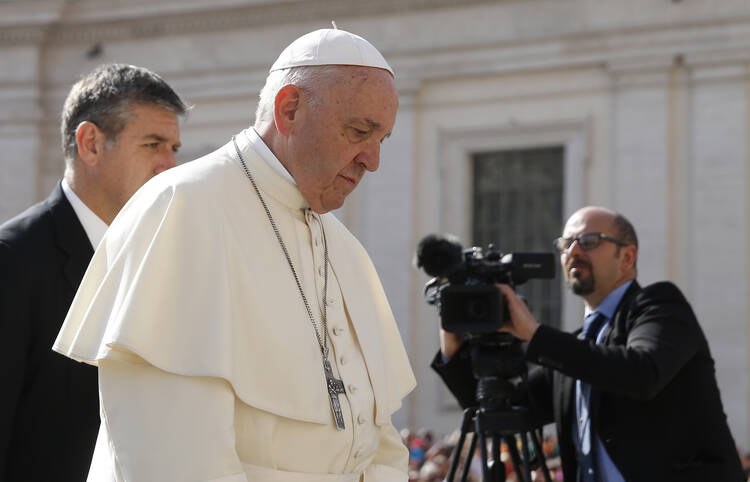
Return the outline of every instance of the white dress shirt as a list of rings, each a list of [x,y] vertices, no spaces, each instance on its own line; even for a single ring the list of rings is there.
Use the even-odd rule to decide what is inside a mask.
[[[97,216],[75,193],[64,178],[62,179],[61,186],[64,194],[71,205],[94,249],[99,245],[108,227],[106,223]]]

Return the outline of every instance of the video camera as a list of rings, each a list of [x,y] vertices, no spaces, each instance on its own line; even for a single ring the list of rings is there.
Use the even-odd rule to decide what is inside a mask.
[[[423,238],[417,247],[416,265],[433,277],[425,286],[424,294],[427,303],[439,306],[442,328],[449,332],[464,334],[469,345],[473,375],[477,380],[475,395],[477,406],[465,409],[458,447],[454,455],[447,480],[452,482],[457,470],[460,452],[468,432],[476,432],[469,450],[470,455],[478,443],[481,453],[484,480],[505,480],[505,467],[500,458],[500,438],[504,439],[509,449],[518,480],[531,482],[531,467],[539,465],[542,469],[546,482],[551,480],[545,463],[541,445],[541,421],[537,418],[528,389],[528,373],[520,341],[507,332],[497,331],[509,318],[506,302],[495,284],[502,283],[515,287],[531,279],[555,278],[555,255],[551,253],[501,253],[491,244],[484,250],[478,246],[464,249],[454,236],[433,234]],[[490,462],[487,450],[487,437],[491,437],[494,462]],[[531,460],[527,435],[537,453],[535,459]],[[469,464],[465,461],[462,481],[466,480]],[[516,448],[519,436],[523,453]]]
[[[555,255],[551,253],[539,253],[525,252],[504,254],[496,250],[491,243],[485,251],[480,247],[463,248],[455,236],[431,234],[423,238],[417,247],[416,264],[433,278],[425,286],[424,294],[428,304],[439,305],[442,327],[448,332],[478,334],[496,332],[508,319],[507,306],[495,284],[502,283],[515,287],[531,279],[550,279],[555,277]]]

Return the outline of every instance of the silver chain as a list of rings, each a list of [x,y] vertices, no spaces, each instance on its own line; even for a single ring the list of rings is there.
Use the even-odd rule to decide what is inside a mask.
[[[232,138],[240,163],[246,174],[266,213],[270,223],[290,268],[317,338],[323,360],[327,361],[329,351],[327,343],[327,295],[328,273],[328,255],[327,242],[322,221],[318,215],[324,242],[324,287],[323,291],[322,338],[306,296],[301,285],[299,277],[273,217],[259,189],[245,162],[234,136]]]

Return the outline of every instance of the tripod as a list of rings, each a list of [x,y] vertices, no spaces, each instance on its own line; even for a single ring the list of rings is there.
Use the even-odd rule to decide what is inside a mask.
[[[476,395],[479,406],[467,408],[464,412],[459,439],[450,466],[447,482],[453,482],[467,434],[474,432],[464,464],[460,482],[466,482],[474,451],[478,442],[481,455],[483,482],[504,482],[506,478],[505,464],[500,460],[500,446],[502,441],[506,442],[516,475],[519,482],[532,482],[532,471],[537,465],[541,467],[545,482],[552,482],[545,462],[541,442],[541,427],[529,408],[519,403],[513,403],[523,398],[520,393],[527,383],[527,372],[516,340],[503,333],[472,339],[472,360],[475,376],[478,380]],[[511,375],[522,379],[518,387],[510,381]],[[492,464],[488,455],[487,440],[491,441]],[[531,459],[530,442],[534,449],[535,460]],[[518,441],[521,449],[520,454],[517,445]]]
[[[478,441],[480,447],[482,466],[482,482],[504,482],[506,477],[505,466],[500,459],[500,444],[503,439],[507,444],[516,475],[520,482],[531,482],[531,472],[537,465],[541,467],[545,482],[551,482],[550,474],[545,462],[542,450],[539,428],[529,428],[524,419],[528,417],[528,413],[489,412],[473,406],[464,411],[460,437],[451,461],[447,482],[453,482],[460,462],[460,455],[468,433],[474,432],[464,464],[460,482],[466,482],[470,466],[470,462]],[[492,463],[490,463],[487,448],[487,439],[489,435],[492,449]],[[529,439],[533,445],[536,459],[532,462],[529,447]],[[518,452],[517,442],[520,437],[521,453]]]

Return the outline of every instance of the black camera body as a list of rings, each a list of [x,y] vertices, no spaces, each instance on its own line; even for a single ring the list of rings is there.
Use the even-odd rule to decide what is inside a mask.
[[[536,253],[528,252],[503,254],[491,244],[484,251],[480,246],[463,249],[455,237],[450,236],[428,235],[420,241],[417,251],[417,266],[423,268],[426,273],[435,277],[425,285],[425,297],[428,303],[439,306],[443,329],[450,332],[478,334],[495,332],[509,319],[504,299],[495,284],[502,283],[515,287],[531,279],[549,279],[555,277],[555,256],[551,253]]]
[[[490,245],[484,250],[478,247],[463,249],[455,237],[430,235],[422,239],[417,248],[416,265],[433,277],[425,286],[424,292],[427,303],[439,306],[442,328],[449,332],[465,334],[473,375],[476,380],[475,405],[466,409],[457,451],[447,480],[452,481],[466,433],[472,431],[476,433],[469,451],[469,458],[477,443],[481,451],[483,470],[483,480],[505,480],[506,469],[500,458],[500,438],[507,443],[519,480],[531,480],[531,468],[537,464],[542,466],[546,481],[551,479],[545,464],[541,443],[542,419],[537,417],[534,401],[528,385],[528,370],[520,341],[509,333],[497,331],[510,319],[505,300],[496,284],[501,283],[514,287],[534,278],[555,278],[555,255],[551,253],[515,253],[503,254]],[[491,436],[495,464],[488,461],[487,440]],[[526,478],[521,471],[522,460],[517,447],[520,434]],[[531,461],[527,435],[531,438],[537,457]]]

